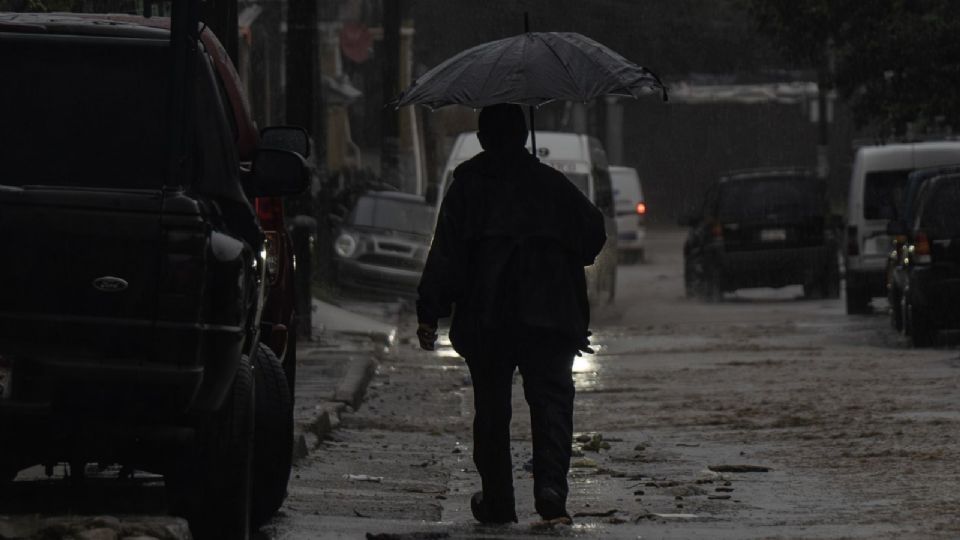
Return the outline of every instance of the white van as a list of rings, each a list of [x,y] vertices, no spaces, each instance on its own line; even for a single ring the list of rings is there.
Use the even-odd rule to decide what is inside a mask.
[[[844,257],[846,272],[846,308],[848,314],[868,312],[871,297],[886,295],[886,261],[892,246],[886,227],[888,222],[898,217],[908,174],[916,169],[960,163],[960,142],[942,141],[864,147],[859,149],[855,158],[850,184]]]
[[[619,259],[624,262],[634,262],[644,260],[646,227],[645,222],[647,208],[643,195],[641,183],[636,169],[622,166],[611,165],[610,168],[615,206]]]
[[[612,302],[615,297],[617,264],[617,234],[610,172],[605,151],[597,138],[572,133],[536,131],[537,154],[540,161],[564,173],[604,214],[607,241],[595,263],[586,270],[588,294],[592,302]],[[457,137],[446,164],[438,191],[437,206],[441,202],[446,189],[457,166],[483,151],[475,132],[464,132]],[[528,138],[527,147],[531,148]]]

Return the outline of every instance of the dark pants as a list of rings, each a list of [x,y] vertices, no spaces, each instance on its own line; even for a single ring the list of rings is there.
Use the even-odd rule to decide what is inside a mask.
[[[534,494],[538,501],[544,488],[550,488],[565,502],[568,492],[567,475],[571,458],[573,405],[575,392],[572,376],[573,353],[567,348],[558,347],[556,339],[540,336],[503,340],[492,334],[490,340],[511,345],[499,347],[499,352],[474,355],[467,359],[474,387],[474,461],[481,477],[484,500],[496,511],[513,512],[514,506],[510,441],[510,426],[512,411],[512,380],[515,369],[519,368],[523,381],[524,395],[530,409],[533,449]]]

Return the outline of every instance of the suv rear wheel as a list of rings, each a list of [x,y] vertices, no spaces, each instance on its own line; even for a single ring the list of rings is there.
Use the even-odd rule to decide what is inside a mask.
[[[848,273],[846,279],[846,310],[847,314],[865,314],[870,312],[870,299],[865,284],[861,283],[853,274]]]
[[[292,462],[293,438],[293,412],[290,391],[283,367],[273,351],[264,344],[260,344],[253,364],[256,403],[255,414],[253,489],[254,494],[251,511],[251,523],[255,529],[266,522],[281,506],[285,498]]]
[[[254,429],[254,387],[253,374],[249,360],[244,356],[235,376],[231,391],[221,408],[198,429],[195,446],[189,451],[188,458],[180,463],[170,479],[176,494],[174,503],[188,519],[193,536],[199,540],[226,538],[244,540],[249,539]]]
[[[925,313],[908,302],[906,321],[909,335],[913,346],[919,348],[933,346],[936,335],[936,329],[929,317]]]

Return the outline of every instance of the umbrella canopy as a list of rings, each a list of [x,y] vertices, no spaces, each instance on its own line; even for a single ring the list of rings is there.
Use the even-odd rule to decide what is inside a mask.
[[[433,109],[453,103],[478,108],[499,103],[513,103],[535,107],[555,100],[588,101],[600,96],[615,95],[636,98],[656,90],[667,100],[666,88],[654,73],[629,61],[605,46],[579,33],[528,32],[520,35],[482,44],[466,50],[446,60],[417,79],[395,102],[396,107],[419,103]]]

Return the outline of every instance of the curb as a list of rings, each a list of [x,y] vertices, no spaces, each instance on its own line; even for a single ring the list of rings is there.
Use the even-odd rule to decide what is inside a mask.
[[[333,398],[335,402],[343,403],[355,409],[359,407],[362,402],[366,389],[376,372],[377,366],[377,361],[373,358],[369,357],[351,358],[346,374],[340,382],[336,390]]]
[[[293,463],[296,464],[305,458],[334,430],[339,426],[341,414],[345,411],[354,410],[360,406],[367,388],[376,373],[378,363],[374,358],[367,356],[358,356],[350,358],[346,373],[336,388],[332,401],[322,403],[315,408],[315,412],[308,420],[299,422],[295,426],[293,457]]]

